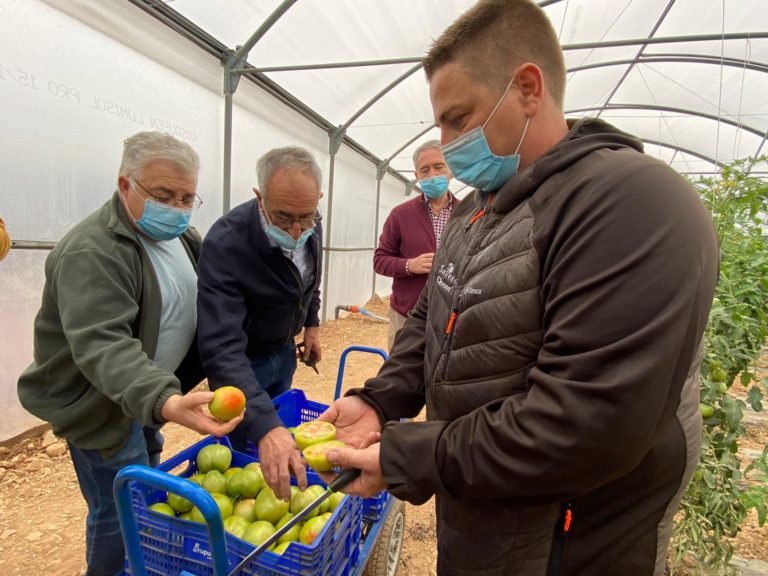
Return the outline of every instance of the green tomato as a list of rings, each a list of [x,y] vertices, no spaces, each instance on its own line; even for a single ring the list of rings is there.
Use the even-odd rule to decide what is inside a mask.
[[[202,487],[207,491],[211,493],[216,493],[227,494],[227,481],[223,474],[217,470],[211,470],[204,476],[202,483]]]
[[[227,491],[231,497],[235,497],[252,498],[256,496],[264,484],[263,476],[261,472],[253,469],[244,469],[237,472],[227,479]]]
[[[188,500],[178,495],[168,491],[167,498],[168,503],[177,513],[183,513],[191,511],[193,504]]]
[[[331,440],[316,443],[306,447],[303,451],[303,455],[309,466],[314,470],[320,472],[326,472],[331,470],[334,466],[327,460],[327,455],[329,451],[347,446],[344,442],[337,440]]]
[[[274,554],[281,555],[283,554],[292,541],[283,541],[279,543],[278,543],[276,547],[272,551]]]
[[[163,502],[159,502],[148,506],[149,510],[151,510],[157,513],[169,516],[175,516],[176,514],[175,510],[168,504]]]
[[[265,521],[273,524],[279,521],[289,510],[290,502],[279,499],[274,493],[272,489],[267,486],[260,491],[255,500],[254,511],[257,520]]]
[[[306,449],[310,445],[335,439],[336,429],[334,425],[328,422],[316,420],[301,424],[297,427],[294,435],[297,446],[302,451]]]
[[[233,515],[226,518],[223,522],[225,530],[230,533],[239,538],[241,537],[250,524],[245,518],[237,515]]]
[[[714,382],[725,382],[727,374],[723,369],[719,367],[715,367],[711,372],[711,377]]]
[[[715,413],[715,408],[708,404],[700,403],[700,411],[703,418],[706,419],[711,418]]]
[[[330,511],[335,511],[336,509],[341,503],[345,496],[345,494],[341,492],[334,492],[328,499]]]
[[[257,520],[249,525],[240,538],[248,542],[249,542],[255,546],[259,546],[275,533],[275,528],[271,523],[261,520]],[[274,548],[275,544],[273,544],[267,549],[271,550]]]
[[[205,474],[212,470],[216,470],[223,474],[230,466],[232,459],[232,452],[228,447],[220,444],[212,444],[203,447],[198,453],[196,461],[199,472]]]

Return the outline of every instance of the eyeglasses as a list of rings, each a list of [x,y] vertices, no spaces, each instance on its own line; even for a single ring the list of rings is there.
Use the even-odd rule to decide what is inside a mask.
[[[314,227],[322,221],[322,217],[318,216],[310,218],[294,218],[270,213],[268,214],[270,222],[279,228],[285,230],[290,229],[293,224],[297,223],[302,231],[304,231]]]
[[[150,199],[166,206],[173,207],[176,205],[180,205],[183,210],[194,210],[200,207],[203,203],[202,199],[195,193],[194,195],[186,195],[182,198],[178,198],[172,194],[164,191],[158,194],[154,194],[148,190],[136,180],[132,180]]]

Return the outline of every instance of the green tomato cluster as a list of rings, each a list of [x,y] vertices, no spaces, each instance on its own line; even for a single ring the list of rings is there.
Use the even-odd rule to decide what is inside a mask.
[[[218,444],[212,444],[201,448],[196,458],[198,472],[186,478],[210,493],[220,510],[226,533],[257,546],[264,542],[286,523],[324,493],[325,489],[321,484],[310,485],[303,491],[292,485],[290,502],[279,499],[265,482],[258,462],[252,462],[242,467],[231,467],[232,453],[228,447]],[[275,554],[282,554],[293,541],[309,546],[313,543],[345,496],[340,493],[334,493],[312,511],[304,521],[294,526],[268,549]],[[189,500],[168,491],[166,502],[158,502],[148,507],[154,512],[193,522],[206,523],[202,513]]]

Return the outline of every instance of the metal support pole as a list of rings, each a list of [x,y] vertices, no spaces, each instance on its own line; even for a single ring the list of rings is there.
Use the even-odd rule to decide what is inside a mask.
[[[237,46],[234,52],[230,52],[222,61],[224,68],[224,83],[223,90],[225,98],[224,154],[223,165],[223,213],[227,213],[231,206],[231,175],[233,124],[233,96],[237,89],[241,75],[246,68],[246,63],[249,52],[255,45],[280,18],[297,0],[284,0],[261,25],[242,46]]]
[[[331,139],[330,161],[329,174],[328,197],[324,231],[325,231],[325,243],[331,245],[332,218],[333,210],[333,190],[335,170],[335,160],[338,149],[333,150],[333,133]],[[324,253],[322,307],[322,315],[321,322],[323,323],[327,320],[328,312],[328,285],[330,265],[330,250],[325,250]]]
[[[373,240],[374,251],[378,245],[378,234],[380,215],[380,207],[381,189],[383,178],[386,173],[388,165],[388,161],[382,161],[377,166],[377,183],[375,209],[375,218]],[[375,296],[376,274],[375,268],[372,272],[372,284],[371,297]]]
[[[327,211],[327,215],[324,219],[325,240],[324,244],[329,246],[333,244],[331,242],[333,207],[333,200],[335,169],[335,159],[345,135],[346,127],[340,126],[329,135],[329,146],[330,160]],[[325,248],[324,253],[322,306],[323,310],[322,315],[321,322],[325,322],[328,315],[328,284],[330,264],[330,256],[331,250]]]
[[[55,248],[58,242],[40,241],[11,240],[11,249],[16,250],[51,250]]]
[[[223,174],[223,191],[222,214],[226,214],[230,210],[231,204],[231,187],[232,141],[233,93],[225,93],[224,143]],[[225,75],[231,72],[227,69]]]

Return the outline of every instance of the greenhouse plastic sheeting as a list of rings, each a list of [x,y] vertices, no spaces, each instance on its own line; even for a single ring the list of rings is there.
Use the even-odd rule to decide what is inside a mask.
[[[192,219],[203,234],[228,207],[252,198],[257,158],[272,147],[300,143],[315,154],[323,170],[322,213],[328,226],[324,318],[331,318],[337,304],[364,304],[374,291],[388,293],[390,280],[372,274],[372,252],[385,217],[412,189],[412,152],[423,140],[440,137],[433,124],[427,84],[418,63],[436,36],[473,2],[454,0],[45,0],[0,0],[0,173],[0,211],[15,241],[53,243],[109,197],[115,187],[123,139],[140,130],[161,129],[188,141],[202,156],[199,192],[205,203]],[[764,0],[551,0],[541,2],[559,35],[569,71],[566,102],[567,116],[600,116],[646,141],[646,151],[691,176],[715,174],[719,164],[768,152],[768,11]],[[45,251],[14,249],[0,267],[0,401],[6,409],[0,428],[0,440],[13,437],[36,423],[16,402],[15,382],[32,355],[32,324],[40,299]],[[245,72],[232,95],[231,163],[225,163],[224,63],[259,30],[263,33],[239,61]],[[344,125],[337,155],[330,135]],[[766,164],[754,164],[753,174],[766,175]],[[451,189],[467,194],[455,180]],[[231,198],[224,194],[229,179]]]

